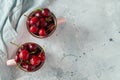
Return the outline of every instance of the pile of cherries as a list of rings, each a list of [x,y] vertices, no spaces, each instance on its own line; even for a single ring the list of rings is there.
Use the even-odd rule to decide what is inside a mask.
[[[38,44],[34,43],[26,43],[22,45],[21,45],[18,49],[16,53],[15,60],[19,68],[23,69],[21,70],[32,72],[30,71],[35,71],[42,67],[43,64],[45,60],[45,54],[43,48],[41,48]]]
[[[53,33],[56,28],[56,20],[54,19],[56,19],[52,12],[47,8],[42,8],[44,9],[38,9],[31,12],[30,14],[27,18],[27,23],[26,21],[27,27],[30,33],[34,36],[41,38],[47,37],[51,34]]]

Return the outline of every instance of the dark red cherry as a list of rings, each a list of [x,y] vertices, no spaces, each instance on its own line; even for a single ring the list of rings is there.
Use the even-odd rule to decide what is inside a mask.
[[[39,57],[41,62],[44,62],[45,60],[45,55],[42,53],[38,53],[38,57]]]
[[[46,34],[45,29],[40,29],[39,32],[39,36],[45,36]]]
[[[34,69],[35,68],[31,65],[29,65],[27,69],[27,71],[33,71]]]
[[[38,57],[34,55],[33,57],[32,55],[32,58],[30,60],[31,65],[35,66],[39,65],[41,61],[40,61],[39,57]]]
[[[21,66],[25,69],[29,68],[28,67],[28,64],[24,63],[21,63]]]
[[[29,49],[31,52],[32,52],[37,50],[37,46],[34,44],[30,43],[29,45],[28,43]]]
[[[22,67],[28,71],[32,71],[32,66],[28,64],[24,63],[20,65],[22,66]]]
[[[20,61],[19,54],[16,54],[15,58],[14,58],[17,63],[21,62]]]
[[[40,26],[43,27],[47,26],[47,23],[45,19],[43,18],[41,18],[40,21]]]
[[[40,28],[41,24],[40,26],[41,22],[39,20],[36,24],[36,27]]]
[[[30,24],[31,25],[32,25],[36,24],[39,20],[37,17],[33,17],[32,19],[31,17]]]
[[[21,52],[21,50],[28,50],[28,44],[25,44],[21,46],[18,51]]]
[[[35,16],[40,18],[41,16],[42,18],[42,12],[39,10],[35,12]]]
[[[21,52],[19,54],[19,58],[23,60],[28,60],[29,58],[29,54],[27,50],[21,50]]]
[[[42,11],[42,15],[45,17],[49,16],[50,12],[51,11],[47,8],[44,8]]]
[[[28,46],[29,45],[25,44],[23,45],[18,49],[18,53],[19,53],[23,50],[28,50]]]
[[[35,25],[34,25],[30,27],[30,32],[33,33],[37,33],[38,29]]]

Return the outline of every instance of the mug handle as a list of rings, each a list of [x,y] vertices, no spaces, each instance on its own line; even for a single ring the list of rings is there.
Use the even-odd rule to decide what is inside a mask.
[[[6,66],[16,66],[17,64],[15,60],[13,59],[9,59],[11,60],[7,60],[6,64],[8,65]]]
[[[62,18],[57,18],[57,25],[59,25],[65,23],[65,18],[64,17]]]

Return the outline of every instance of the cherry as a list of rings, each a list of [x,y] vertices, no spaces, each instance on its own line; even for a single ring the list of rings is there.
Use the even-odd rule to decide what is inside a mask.
[[[31,25],[32,25],[36,24],[39,20],[37,17],[33,17],[32,19],[31,17],[30,24]]]
[[[21,46],[18,50],[19,54],[22,50],[28,50],[28,46],[29,45],[25,44]]]
[[[43,27],[47,26],[47,23],[44,18],[42,18],[40,19],[41,25],[39,26]]]
[[[19,48],[18,50],[18,54],[19,53],[24,49]]]
[[[32,66],[25,63],[22,63],[21,66],[28,71],[32,71]]]
[[[32,18],[30,15],[29,17],[26,15],[24,16],[28,17],[27,22],[28,26],[30,26],[30,21]]]
[[[37,56],[33,55],[35,56],[32,56],[32,58],[30,60],[31,65],[35,66],[39,65],[41,61],[40,60]]]
[[[37,26],[39,29],[41,22],[39,20],[36,24],[36,28]]]
[[[37,33],[38,29],[35,25],[30,27],[30,32],[33,33]]]
[[[34,17],[35,17],[35,13],[33,12],[32,12],[29,17],[30,19]]]
[[[54,23],[51,21],[53,21],[52,17],[46,17],[45,20],[49,23]]]
[[[35,16],[40,18],[41,16],[42,18],[42,12],[39,10],[35,12]]]
[[[31,44],[28,44],[30,52],[31,51],[35,51],[37,48],[38,47],[34,44],[30,43]]]
[[[29,65],[27,69],[27,71],[31,71],[35,68],[33,66]]]
[[[38,53],[38,57],[40,58],[41,62],[44,62],[45,58],[45,55],[42,53]]]
[[[44,8],[42,11],[42,15],[45,17],[49,16],[50,12],[51,11],[47,8]]]
[[[50,24],[48,27],[48,30],[52,31],[54,29],[55,25],[54,24]]]
[[[27,50],[21,50],[21,52],[19,54],[19,58],[23,60],[27,60],[29,58],[29,54]]]
[[[46,34],[46,33],[44,29],[40,29],[39,32],[39,36],[45,36]]]
[[[15,59],[15,60],[18,64],[20,61],[19,55],[17,54],[14,59]]]
[[[27,69],[28,65],[27,63],[23,62],[22,61],[21,66],[26,69]]]

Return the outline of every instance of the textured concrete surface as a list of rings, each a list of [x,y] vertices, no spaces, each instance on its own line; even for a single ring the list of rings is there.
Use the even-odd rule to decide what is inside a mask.
[[[38,43],[42,46],[44,46],[44,47],[46,54],[47,59],[43,67],[39,70],[33,73],[27,73],[15,68],[12,69],[13,78],[17,80],[120,80],[120,27],[120,0],[49,0],[42,6],[44,7],[48,7],[52,11],[53,11],[57,18],[58,17],[62,17],[62,16],[66,17],[67,22],[66,23],[59,26],[57,28],[54,34],[48,38],[44,39],[38,39],[33,37],[27,32],[25,23],[26,19],[24,16],[21,17],[18,28],[18,32],[20,35],[18,39],[22,40],[18,43],[22,43],[30,41],[34,41]],[[32,9],[31,10],[26,12],[25,14],[29,14],[29,13]],[[23,30],[26,30],[26,33],[23,33]],[[24,34],[24,38],[20,38],[23,36]]]

